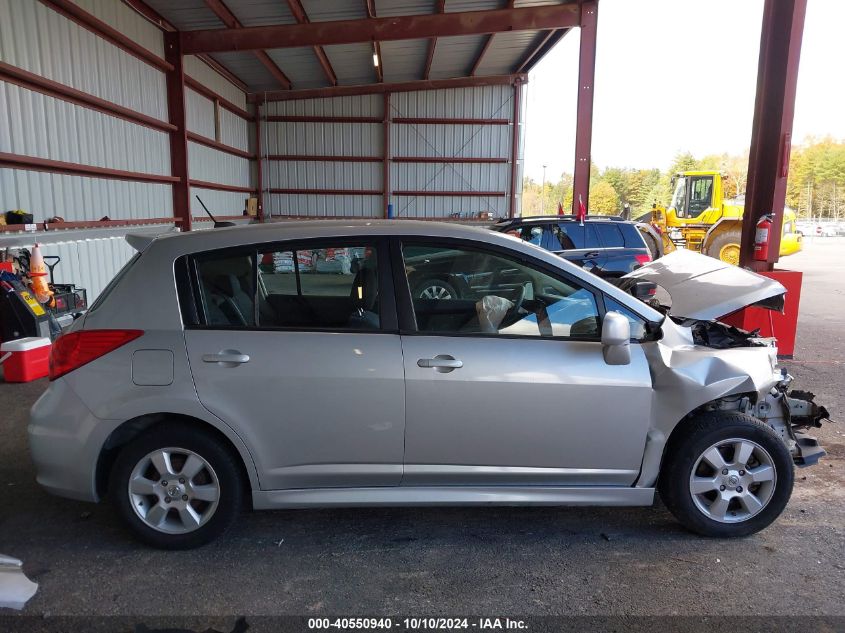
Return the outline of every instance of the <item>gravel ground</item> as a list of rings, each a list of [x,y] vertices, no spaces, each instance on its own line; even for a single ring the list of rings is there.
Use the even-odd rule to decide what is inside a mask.
[[[24,438],[28,409],[47,384],[43,381],[24,385],[0,384],[0,552],[23,559],[26,573],[41,586],[22,613],[34,615],[248,616],[286,614],[311,615],[439,615],[495,613],[529,615],[845,615],[845,424],[829,424],[817,434],[830,454],[818,467],[798,471],[794,496],[782,517],[764,532],[745,539],[726,541],[699,538],[681,529],[663,507],[626,509],[598,508],[365,509],[263,512],[246,515],[226,537],[203,549],[185,552],[159,552],[137,544],[124,531],[108,505],[91,505],[50,497],[36,485]],[[796,357],[785,364],[797,378],[796,387],[810,389],[840,419],[845,408],[845,280],[845,238],[817,238],[782,264],[805,273]]]

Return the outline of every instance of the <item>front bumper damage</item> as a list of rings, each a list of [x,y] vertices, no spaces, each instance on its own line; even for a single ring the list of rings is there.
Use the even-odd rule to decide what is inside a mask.
[[[790,450],[796,465],[800,467],[815,465],[826,453],[815,437],[810,436],[807,431],[811,428],[820,428],[823,420],[830,421],[829,413],[826,408],[814,402],[815,395],[809,391],[789,390],[794,378],[783,369],[778,381],[765,396],[753,404],[747,404],[749,414],[758,418],[777,432]]]

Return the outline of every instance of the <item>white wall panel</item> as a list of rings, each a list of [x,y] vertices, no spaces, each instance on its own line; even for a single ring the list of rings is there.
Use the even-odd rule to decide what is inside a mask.
[[[264,108],[264,114],[271,115],[286,115],[341,116],[382,117],[383,99],[381,95],[362,95],[353,96],[268,102]]]
[[[117,30],[148,50],[162,58],[165,56],[163,34],[161,30],[122,1],[110,0],[73,0],[77,5]]]
[[[210,100],[190,88],[186,88],[185,93],[186,121],[187,129],[192,132],[202,135],[208,138],[214,139],[215,135],[214,108],[214,103]]]
[[[511,118],[513,90],[511,86],[483,86],[479,87],[455,88],[438,90],[402,92],[391,95],[392,116],[411,117],[495,118]]]
[[[305,122],[289,123],[270,122],[266,124],[266,143],[262,149],[265,154],[300,154],[354,156],[380,156],[382,149],[382,125],[369,123],[309,123]]]
[[[268,165],[265,178],[269,176],[273,188],[343,189],[381,190],[382,168],[381,163],[318,162],[308,161],[270,161]]]
[[[36,171],[0,169],[0,211],[22,209],[33,214],[36,221],[42,221],[58,215],[68,221],[81,221],[98,220],[105,216],[115,220],[167,217],[173,216],[172,193],[170,184],[145,183],[59,174]]]
[[[220,184],[239,186],[250,186],[250,160],[230,154],[189,141],[188,148],[189,174],[190,178]]]
[[[214,70],[206,63],[192,55],[185,56],[183,64],[186,74],[197,81],[233,103],[239,107],[247,109],[246,95],[240,89]]]
[[[221,126],[221,135],[220,142],[245,151],[249,151],[251,144],[250,140],[254,133],[254,129],[250,123],[241,117],[224,108],[220,108]]]
[[[0,82],[0,112],[5,112],[7,125],[0,126],[0,151],[55,160],[124,170],[168,175],[170,171],[168,134],[162,132],[4,82]]]
[[[110,43],[36,0],[0,0],[0,60],[53,80],[165,121],[167,114],[165,76],[161,71]]]
[[[190,201],[192,217],[207,217],[202,205],[198,201],[196,196],[198,195],[211,213],[216,216],[233,215],[241,215],[245,206],[245,201],[250,194],[239,192],[230,192],[191,187],[190,190]]]
[[[392,156],[460,157],[505,158],[510,159],[510,148],[512,136],[512,129],[510,125],[463,125],[441,124],[394,124],[391,129]]]
[[[312,216],[317,217],[340,216],[371,217],[382,217],[382,195],[360,196],[352,196],[300,194],[271,194],[266,197],[265,209],[273,216]]]
[[[483,212],[492,212],[495,217],[506,217],[508,210],[508,197],[413,197],[395,196],[390,200],[394,205],[394,213],[396,217],[448,218],[456,214],[463,219],[470,219]]]

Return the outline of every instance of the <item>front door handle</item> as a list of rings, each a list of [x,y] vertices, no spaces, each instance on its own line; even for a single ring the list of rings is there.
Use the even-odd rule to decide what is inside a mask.
[[[584,256],[584,257],[588,259],[592,259],[597,258],[600,256],[600,252],[596,251],[588,253]]]
[[[459,368],[463,367],[463,362],[448,355],[439,355],[432,358],[422,358],[417,361],[417,365],[422,368],[432,368],[441,373],[447,373]]]
[[[219,363],[226,366],[235,366],[249,362],[250,358],[248,354],[243,354],[236,350],[224,350],[215,354],[206,354],[202,356],[203,362],[210,363]]]

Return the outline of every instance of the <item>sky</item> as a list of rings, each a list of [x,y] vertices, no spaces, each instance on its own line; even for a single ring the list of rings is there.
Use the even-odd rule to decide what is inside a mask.
[[[678,151],[690,151],[696,156],[743,152],[749,147],[755,96],[763,0],[599,0],[592,159],[600,167],[667,168]],[[557,181],[561,173],[573,171],[579,32],[574,28],[531,72],[526,90],[525,174],[540,183],[546,163],[548,180]],[[845,139],[845,4],[842,0],[808,0],[799,71],[793,139],[797,144],[810,135]]]

